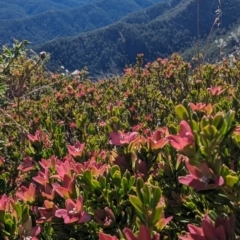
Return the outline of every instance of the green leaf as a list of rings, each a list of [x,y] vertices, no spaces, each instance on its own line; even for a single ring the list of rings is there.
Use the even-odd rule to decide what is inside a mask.
[[[23,205],[22,208],[22,221],[23,223],[27,221],[29,217],[29,206],[27,205]]]
[[[91,123],[90,123],[88,127],[88,133],[90,134],[94,134],[95,132],[95,125]]]
[[[14,217],[9,213],[5,213],[4,220],[5,221],[9,219],[12,219]]]
[[[6,228],[7,229],[10,231],[11,231],[14,225],[14,221],[11,219],[7,219],[7,221],[6,219],[4,223]]]
[[[160,206],[156,208],[155,208],[152,213],[151,220],[151,224],[154,225],[158,222],[162,215],[163,208]]]
[[[202,151],[204,147],[205,150],[205,147],[209,145],[209,140],[206,138],[204,133],[202,132],[200,132],[200,140],[202,144],[200,145],[203,145],[201,148]]]
[[[215,221],[216,220],[218,215],[213,211],[211,211],[213,210],[209,211],[208,216],[209,214],[210,218],[214,220]]]
[[[131,175],[129,171],[127,170],[126,170],[123,175],[123,177],[127,178],[128,180],[131,176]]]
[[[232,126],[235,116],[235,112],[231,110],[227,113],[226,118],[226,120],[228,124],[228,128]]]
[[[123,177],[121,181],[121,185],[122,189],[124,195],[127,194],[128,190],[128,182],[127,178]]]
[[[224,119],[223,114],[220,113],[221,114],[217,113],[219,114],[216,114],[213,120],[213,124],[219,131],[221,129],[224,122]]]
[[[204,127],[203,131],[205,136],[209,139],[213,139],[218,133],[218,131],[215,126],[211,125],[208,125]]]
[[[199,127],[197,122],[194,120],[192,120],[191,123],[193,129],[191,130],[195,131],[193,130],[198,131],[199,131]]]
[[[151,201],[151,195],[150,186],[147,186],[149,185],[145,183],[143,186],[142,190],[141,188],[141,192],[142,194],[144,199],[143,204],[148,207],[150,207]]]
[[[91,183],[92,179],[92,175],[90,171],[91,170],[88,170],[84,172],[83,175],[83,179],[89,186],[93,185]]]
[[[113,165],[110,171],[111,176],[113,176],[116,171],[119,171],[120,173],[120,169],[118,165],[114,165],[114,167]]]
[[[129,199],[131,203],[134,207],[136,211],[140,214],[144,214],[144,209],[143,205],[141,201],[138,197],[133,195],[129,195]]]
[[[185,202],[185,204],[183,205],[185,205],[189,208],[193,210],[197,209],[196,208],[196,205],[192,202]]]
[[[94,179],[91,181],[91,186],[92,184],[93,188],[98,189],[100,188],[100,184],[99,181],[98,181]]]
[[[136,180],[135,176],[131,176],[131,177],[128,183],[128,189],[131,190]]]
[[[4,210],[0,210],[0,221],[3,222],[4,222],[5,211]]]
[[[226,119],[225,118],[222,124],[220,130],[219,128],[219,132],[222,134],[220,135],[224,135],[227,131],[227,129],[228,125],[227,127],[228,124]]]
[[[193,112],[192,115],[192,122],[195,121],[193,122],[198,122],[199,121],[198,116],[196,112]]]
[[[20,219],[22,219],[22,208],[20,204],[18,203],[14,203],[13,208],[14,206],[15,211],[16,211],[19,218]]]
[[[158,187],[153,187],[152,199],[151,203],[151,207],[152,209],[156,208],[156,207],[158,204],[160,200],[162,193],[160,188]]]
[[[140,201],[144,202],[144,198],[142,194],[142,191],[141,191],[143,187],[144,183],[142,178],[139,177],[137,180],[136,185],[136,190],[137,196],[142,200]]]
[[[180,120],[187,120],[189,119],[189,115],[187,110],[181,103],[180,105],[178,105],[175,107],[175,111],[177,116]]]
[[[103,176],[99,176],[98,180],[102,189],[106,189],[106,178]]]
[[[113,179],[114,184],[118,187],[122,186],[121,185],[121,172],[119,171],[115,171],[112,177]]]
[[[201,129],[205,129],[203,128],[209,124],[209,119],[205,116],[204,116],[201,121],[200,123]]]

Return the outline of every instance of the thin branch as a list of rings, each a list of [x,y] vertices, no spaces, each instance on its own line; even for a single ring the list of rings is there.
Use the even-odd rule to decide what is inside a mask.
[[[23,126],[18,123],[8,114],[2,109],[0,107],[0,112],[2,112],[4,116],[5,116],[11,120],[19,129],[20,130],[22,131],[23,129],[25,133],[26,132],[28,134],[29,134],[28,130],[26,130]]]

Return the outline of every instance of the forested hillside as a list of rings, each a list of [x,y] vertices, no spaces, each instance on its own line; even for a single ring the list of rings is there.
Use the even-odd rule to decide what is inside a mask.
[[[59,39],[37,47],[36,51],[48,51],[51,55],[51,60],[50,65],[52,68],[62,65],[72,70],[88,66],[91,72],[95,74],[100,74],[103,72],[117,72],[127,64],[135,63],[136,54],[143,53],[146,61],[151,61],[158,57],[166,57],[175,52],[183,52],[191,47],[196,45],[197,35],[197,8],[196,1],[192,0],[173,0],[173,1],[156,5],[140,12],[134,13],[115,24],[102,29],[79,35],[78,37],[65,39]],[[240,17],[238,9],[240,9],[240,0],[225,0],[221,6],[222,16],[221,23],[213,29],[213,33],[216,36],[227,33],[231,28],[239,23]],[[199,35],[200,39],[206,39],[216,19],[216,11],[219,5],[218,1],[206,0],[200,1],[199,18]]]
[[[26,13],[39,13],[20,19],[4,19],[0,20],[0,30],[1,40],[0,45],[12,42],[13,38],[21,40],[26,39],[33,43],[34,45],[40,43],[59,37],[67,37],[77,35],[83,32],[90,31],[113,23],[119,20],[128,14],[142,9],[166,0],[121,0],[121,4],[118,0],[89,0],[77,2],[74,7],[75,1],[70,1],[67,5],[67,1],[63,1],[57,2],[44,0],[37,3],[23,3],[22,8],[15,2],[11,5],[4,3],[0,1],[0,11],[4,11],[4,15],[0,12],[1,18],[10,18],[13,16],[23,17]],[[81,3],[86,3],[81,6],[77,7]]]
[[[59,9],[65,10],[75,8],[84,4],[94,1],[95,0],[37,0],[39,1],[31,0],[7,0],[9,1],[4,0],[0,0],[0,19],[15,19],[22,18],[36,14],[41,13],[48,11],[55,10],[61,10]]]

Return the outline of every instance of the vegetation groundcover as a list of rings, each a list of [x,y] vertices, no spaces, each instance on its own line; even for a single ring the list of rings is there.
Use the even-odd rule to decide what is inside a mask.
[[[201,64],[194,67],[175,53],[170,59],[158,59],[143,66],[143,54],[138,55],[134,66],[125,69],[122,76],[105,79],[94,82],[89,79],[87,70],[76,71],[72,74],[67,71],[52,73],[45,68],[46,53],[42,52],[39,56],[29,54],[26,48],[27,41],[17,42],[10,48],[4,47],[0,57],[0,225],[0,239],[11,240],[75,240],[95,239],[106,240],[151,240],[168,239],[197,240],[227,240],[240,239],[240,97],[240,61],[225,59],[219,64]]]

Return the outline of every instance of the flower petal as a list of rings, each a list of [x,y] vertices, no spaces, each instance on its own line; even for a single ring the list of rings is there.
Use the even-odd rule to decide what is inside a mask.
[[[65,218],[67,216],[67,212],[69,212],[65,209],[58,209],[57,211],[56,209],[55,215],[56,217],[61,218]]]
[[[86,212],[83,212],[81,217],[78,222],[80,223],[85,222],[87,222],[91,220],[91,216]]]
[[[127,240],[138,240],[138,238],[134,236],[134,235],[131,229],[127,228],[123,228],[125,229],[123,231],[125,235]]]
[[[116,236],[112,236],[104,233],[103,232],[99,232],[99,240],[118,240]]]

